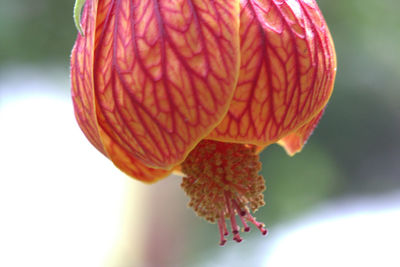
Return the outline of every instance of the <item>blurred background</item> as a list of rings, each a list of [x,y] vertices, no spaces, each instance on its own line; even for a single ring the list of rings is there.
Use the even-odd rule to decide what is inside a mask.
[[[302,153],[290,159],[279,146],[271,145],[261,155],[267,187],[265,197],[267,204],[256,215],[259,220],[265,222],[269,230],[268,237],[261,236],[255,229],[249,234],[243,234],[245,240],[241,245],[230,241],[224,248],[218,247],[218,228],[198,218],[186,205],[188,200],[180,188],[180,178],[172,176],[154,185],[148,186],[126,177],[90,145],[78,128],[74,118],[69,91],[69,55],[77,34],[72,18],[73,0],[37,0],[33,2],[18,0],[0,0],[0,266],[103,266],[107,267],[150,266],[244,266],[320,266],[400,266],[400,260],[396,254],[400,237],[400,84],[400,20],[398,14],[400,2],[396,0],[318,0],[320,7],[328,23],[335,42],[338,60],[338,70],[335,90],[324,116]]]

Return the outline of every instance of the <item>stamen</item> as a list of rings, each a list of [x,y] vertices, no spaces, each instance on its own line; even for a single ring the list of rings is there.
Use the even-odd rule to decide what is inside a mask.
[[[244,232],[248,232],[250,231],[250,227],[249,226],[246,222],[244,217],[243,216],[239,216],[242,223],[244,227]]]
[[[247,221],[253,224],[265,235],[267,231],[262,223],[256,221],[254,217],[250,214],[250,209],[254,212],[260,207],[264,205],[263,196],[262,192],[265,190],[264,180],[258,173],[261,167],[255,146],[238,144],[226,143],[208,140],[202,140],[188,156],[182,164],[182,172],[186,174],[182,181],[181,186],[190,198],[189,206],[193,208],[198,215],[213,223],[217,222],[220,236],[220,245],[223,246],[226,242],[225,236],[227,236],[228,232],[225,220],[230,220],[233,237],[236,242],[241,242],[242,239],[239,233],[240,228],[236,220],[238,215],[243,227],[244,232],[251,231]]]
[[[267,230],[264,228],[264,224],[257,221],[255,219],[252,215],[248,213],[247,215],[246,213],[246,219],[255,225],[260,231],[263,235],[266,235],[267,234]]]
[[[220,234],[220,246],[224,246],[227,240],[226,240],[224,236],[226,236],[228,234],[226,230],[225,231],[226,227],[225,220],[223,218],[223,213],[221,217],[218,221],[218,225]]]
[[[235,216],[235,212],[232,209],[229,196],[228,198],[228,194],[229,193],[225,192],[226,205],[228,209],[228,214],[230,214],[230,218],[232,230],[232,233],[235,235],[239,233],[239,228],[236,222]]]
[[[237,202],[237,201],[233,199],[232,202],[237,212],[241,217],[246,215],[247,212],[246,211],[241,209],[241,208]]]

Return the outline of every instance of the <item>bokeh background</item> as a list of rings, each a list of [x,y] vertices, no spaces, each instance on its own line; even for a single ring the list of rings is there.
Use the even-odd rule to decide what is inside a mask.
[[[262,151],[263,173],[268,188],[265,193],[266,205],[255,215],[269,228],[269,236],[263,237],[256,231],[243,235],[245,241],[241,244],[230,242],[223,248],[218,247],[218,227],[205,222],[186,207],[187,199],[180,187],[180,178],[172,176],[154,185],[149,186],[128,178],[117,170],[89,144],[75,123],[69,92],[69,54],[77,34],[72,19],[73,0],[57,0],[0,0],[0,266],[100,266],[111,267],[146,266],[280,266],[400,266],[397,254],[400,236],[400,59],[400,20],[398,14],[400,2],[396,0],[318,0],[319,5],[330,27],[337,49],[338,69],[335,90],[324,116],[302,153],[290,159],[279,146],[273,145]]]

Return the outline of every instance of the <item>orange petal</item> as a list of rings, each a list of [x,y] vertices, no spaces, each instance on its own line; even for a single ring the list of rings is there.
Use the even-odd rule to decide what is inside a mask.
[[[262,146],[275,142],[304,124],[319,113],[326,104],[332,92],[336,69],[335,51],[328,28],[314,0],[297,0],[287,1],[265,0],[242,0],[240,18],[241,56],[241,64],[238,84],[227,116],[210,135],[211,139],[234,142],[250,143]]]
[[[169,169],[183,161],[192,148],[218,124],[226,114],[236,85],[239,67],[239,1],[209,0],[157,0],[122,0],[116,1],[104,0],[99,2],[97,24],[94,61],[94,80],[98,123],[107,135],[128,154],[151,167]]]
[[[84,26],[85,38],[78,34],[71,56],[71,92],[74,106],[75,116],[81,129],[90,142],[101,152],[106,156],[106,153],[98,132],[93,97],[93,61],[95,16],[97,8],[97,1],[87,1],[82,16],[82,23]]]
[[[116,143],[105,133],[101,129],[104,144],[107,148],[107,150],[109,157],[115,165],[122,171],[128,175],[134,178],[141,180],[142,182],[151,183],[155,182],[167,176],[172,173],[172,170],[170,171],[160,169],[156,169],[148,167],[133,157],[128,153],[120,146]]]
[[[71,72],[72,94],[76,118],[81,129],[92,144],[101,152],[112,160],[116,166],[129,175],[145,182],[153,182],[167,175],[171,172],[162,170],[154,169],[147,167],[124,151],[120,146],[112,141],[102,129],[98,127],[94,101],[93,78],[93,48],[95,36],[94,26],[96,19],[95,15],[97,11],[97,1],[88,0],[84,9],[82,23],[84,26],[85,37],[78,36],[77,40],[73,49],[71,57]]]
[[[282,146],[283,146],[287,153],[291,156],[292,156],[297,153],[300,152],[320,120],[324,112],[324,110],[323,110],[309,122],[295,131],[286,136],[277,142]]]

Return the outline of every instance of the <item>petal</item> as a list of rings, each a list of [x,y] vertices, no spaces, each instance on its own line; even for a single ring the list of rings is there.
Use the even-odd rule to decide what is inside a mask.
[[[192,148],[220,122],[227,112],[237,81],[239,69],[239,1],[177,0],[105,0],[99,2],[96,48],[94,62],[94,78],[98,123],[108,136],[128,154],[150,167],[169,169],[183,161]]]
[[[279,145],[283,146],[287,153],[291,156],[292,156],[297,153],[300,152],[320,120],[324,112],[324,110],[323,110],[309,122],[304,125],[295,131],[286,136],[277,142]]]
[[[156,169],[148,167],[133,157],[128,153],[120,146],[116,143],[105,133],[101,130],[102,139],[104,144],[107,148],[107,150],[109,157],[116,166],[122,171],[128,175],[132,177],[140,180],[147,183],[153,183],[161,179],[166,177],[173,172],[172,170],[168,171],[169,170]]]
[[[171,172],[162,170],[154,169],[147,167],[140,162],[129,155],[117,144],[112,141],[97,124],[97,118],[95,108],[93,84],[93,54],[94,38],[95,34],[94,27],[96,20],[95,15],[97,11],[97,1],[88,0],[84,9],[82,23],[84,26],[85,37],[79,35],[72,52],[71,59],[71,73],[72,97],[74,105],[75,115],[79,125],[85,135],[94,146],[101,152],[112,160],[116,166],[129,175],[145,182],[153,182],[167,175]]]
[[[241,64],[238,84],[228,114],[208,138],[225,141],[251,143],[261,146],[265,146],[275,142],[304,124],[319,113],[326,104],[332,92],[336,69],[335,51],[328,28],[314,0],[292,0],[288,1],[268,0],[242,0],[240,18],[241,56]]]
[[[97,8],[97,1],[87,1],[82,16],[82,23],[84,26],[85,38],[78,34],[71,56],[71,92],[74,106],[75,116],[81,129],[90,142],[101,152],[106,156],[106,153],[98,132],[93,97],[93,67],[94,34],[95,16]]]

